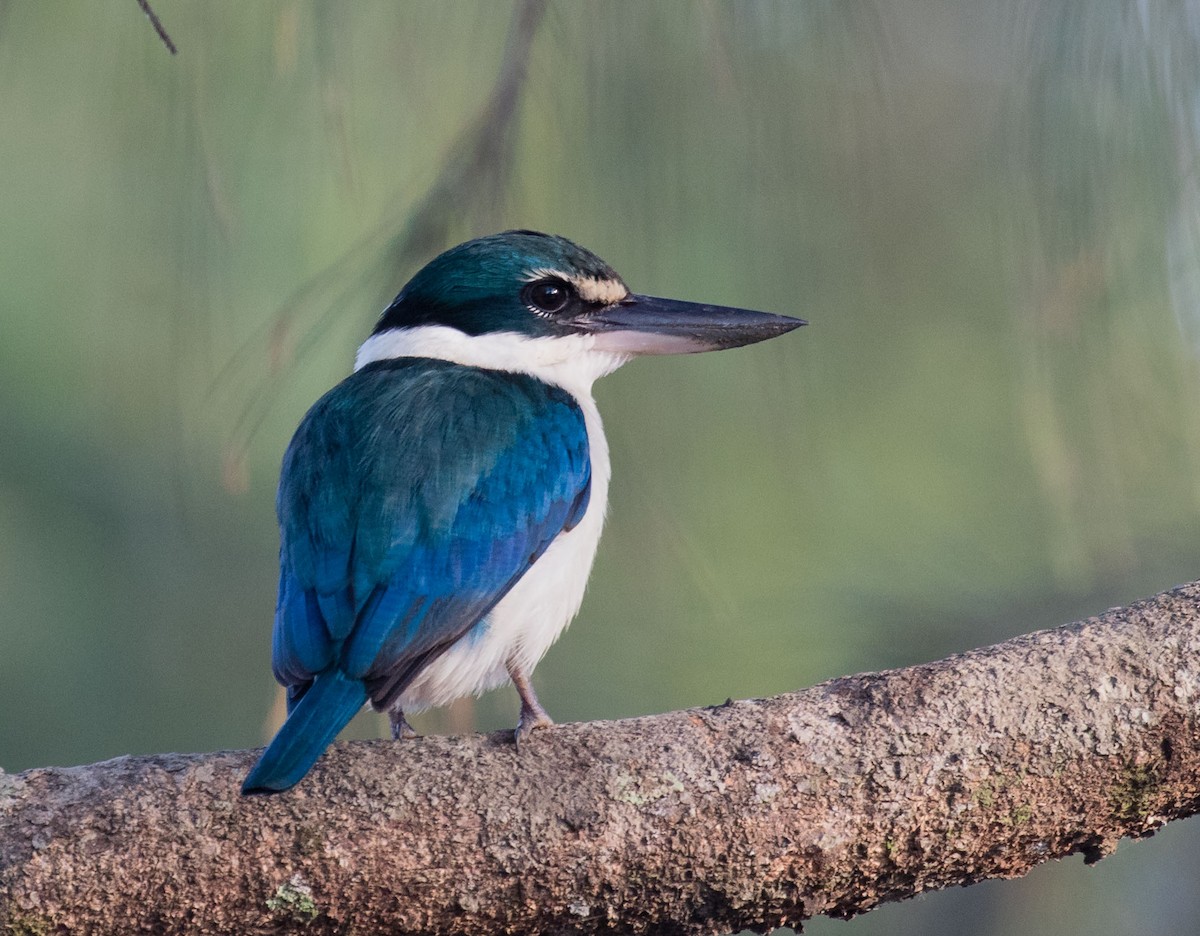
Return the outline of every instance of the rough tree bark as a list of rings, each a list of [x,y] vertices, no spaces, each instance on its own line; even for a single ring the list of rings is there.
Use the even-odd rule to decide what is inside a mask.
[[[699,934],[794,924],[814,914],[848,915],[920,892],[1025,873],[1038,863],[1079,851],[1093,861],[1112,851],[1121,836],[1146,836],[1165,822],[1197,812],[1200,793],[1200,583],[1193,583],[1126,609],[925,665],[840,679],[788,695],[618,722],[562,725],[539,733],[519,756],[507,735],[340,744],[289,794],[243,798],[237,792],[253,752],[127,757],[85,767],[0,775],[0,932],[405,932],[482,934],[620,931]]]

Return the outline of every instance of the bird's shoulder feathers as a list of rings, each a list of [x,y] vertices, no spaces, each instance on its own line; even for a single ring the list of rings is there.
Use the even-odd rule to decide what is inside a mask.
[[[353,374],[318,401],[303,420],[285,455],[277,504],[282,537],[280,598],[277,612],[274,661],[277,676],[286,684],[302,684],[330,666],[396,693],[417,668],[468,630],[498,601],[559,533],[577,523],[587,508],[590,480],[587,431],[580,406],[568,392],[525,375],[479,369],[431,359],[407,358],[372,363]]]

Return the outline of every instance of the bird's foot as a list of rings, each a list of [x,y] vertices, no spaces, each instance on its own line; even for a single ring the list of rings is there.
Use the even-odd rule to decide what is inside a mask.
[[[403,712],[398,710],[389,713],[389,718],[391,725],[391,735],[393,740],[407,740],[418,738],[419,734],[408,722]]]
[[[523,704],[520,716],[514,734],[515,743],[519,752],[523,744],[527,742],[533,731],[551,726],[555,723],[540,705],[530,706]]]
[[[554,722],[539,703],[528,676],[521,665],[514,660],[510,660],[507,665],[509,674],[521,700],[521,710],[514,736],[518,752],[524,742],[528,740],[534,730],[552,726]]]

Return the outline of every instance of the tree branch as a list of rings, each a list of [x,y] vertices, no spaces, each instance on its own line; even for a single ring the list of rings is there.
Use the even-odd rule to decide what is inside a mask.
[[[293,792],[245,799],[237,791],[253,752],[125,757],[85,767],[40,769],[0,777],[0,932],[409,932],[481,934],[620,931],[700,934],[793,924],[815,914],[848,915],[925,891],[1024,873],[1045,860],[1082,851],[1090,862],[1112,852],[1120,836],[1141,836],[1200,809],[1200,582],[1125,609],[925,665],[840,679],[782,696],[617,722],[562,725],[537,734],[518,757],[508,734],[337,744]]]

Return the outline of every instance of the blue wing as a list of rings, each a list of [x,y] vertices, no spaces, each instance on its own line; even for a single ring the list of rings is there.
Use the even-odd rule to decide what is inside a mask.
[[[368,365],[317,402],[303,421],[285,455],[277,504],[282,536],[280,585],[273,644],[275,677],[289,689],[289,717],[304,728],[277,759],[293,784],[369,696],[379,707],[388,707],[421,670],[480,621],[562,531],[574,526],[586,510],[590,488],[590,463],[583,414],[570,394],[524,375],[480,370],[428,359],[401,359]],[[311,686],[330,699],[327,719],[300,710]],[[280,780],[260,764],[247,781],[247,788],[285,788],[267,781]]]

